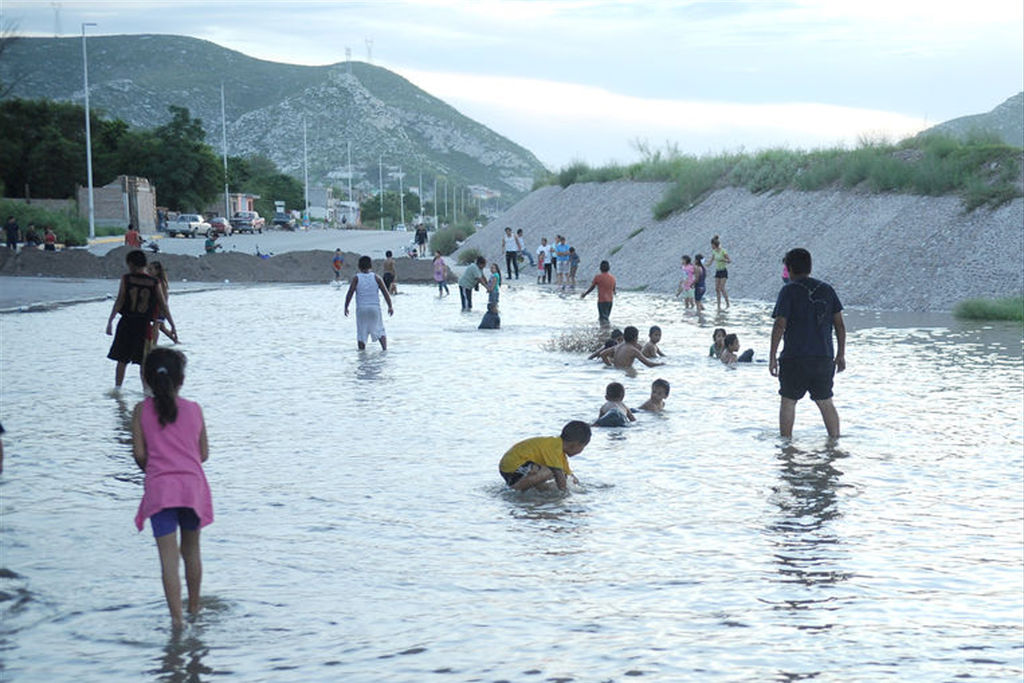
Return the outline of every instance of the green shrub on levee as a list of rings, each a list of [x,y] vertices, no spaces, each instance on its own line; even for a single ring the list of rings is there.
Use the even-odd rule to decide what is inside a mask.
[[[468,265],[476,261],[476,259],[482,255],[478,249],[470,248],[459,253],[458,260],[458,265]]]
[[[955,317],[962,319],[977,320],[997,320],[1024,321],[1024,296],[995,299],[970,299],[959,302],[955,307],[953,312]]]

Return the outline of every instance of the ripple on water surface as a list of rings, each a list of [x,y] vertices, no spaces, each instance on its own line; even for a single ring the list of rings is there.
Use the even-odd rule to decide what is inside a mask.
[[[705,357],[713,327],[725,326],[762,359],[767,351],[770,304],[740,301],[723,315],[698,322],[670,298],[627,292],[616,299],[613,323],[662,326],[666,366],[626,376],[550,346],[562,332],[593,329],[594,302],[518,284],[502,293],[502,331],[477,331],[479,314],[459,314],[457,297],[438,300],[432,287],[405,286],[387,323],[390,350],[355,351],[354,318],[343,316],[344,291],[324,286],[270,286],[172,296],[189,367],[183,394],[203,404],[211,446],[208,470],[218,518],[204,533],[204,611],[183,633],[169,632],[153,540],[131,525],[143,480],[131,460],[130,410],[141,397],[135,373],[122,397],[108,395],[113,372],[102,327],[110,303],[85,304],[43,313],[2,315],[2,400],[7,469],[1,481],[4,568],[0,572],[0,641],[6,673],[15,680],[236,678],[240,680],[602,680],[629,677],[755,679],[824,676],[833,680],[987,678],[1019,678],[1022,672],[1022,369],[1020,327],[961,324],[947,317],[849,312],[848,370],[836,378],[836,399],[846,435],[829,446],[813,403],[800,402],[794,441],[776,439],[777,385],[762,362],[730,370]],[[499,456],[518,439],[556,433],[567,419],[595,419],[608,381],[622,381],[629,405],[640,405],[656,376],[672,383],[666,411],[621,429],[595,429],[593,441],[572,463],[581,482],[568,494],[507,492],[496,473]]]

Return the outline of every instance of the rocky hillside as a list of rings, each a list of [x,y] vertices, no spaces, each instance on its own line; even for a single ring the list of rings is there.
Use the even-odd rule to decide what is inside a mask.
[[[651,211],[669,185],[621,181],[546,187],[530,194],[469,239],[461,249],[478,248],[490,259],[500,259],[500,236],[505,226],[524,229],[530,247],[535,250],[540,238],[563,234],[581,255],[580,280],[586,286],[602,259],[608,259],[621,288],[674,294],[680,275],[680,256],[710,253],[710,238],[717,233],[732,259],[728,289],[733,297],[773,301],[780,285],[781,259],[787,249],[802,245],[813,253],[815,275],[834,284],[845,305],[909,311],[950,310],[960,299],[1020,295],[1024,288],[1024,199],[1016,199],[996,210],[982,209],[966,213],[959,198],[829,191],[753,194],[745,189],[727,188],[714,192],[694,208],[655,222]]]
[[[544,167],[532,153],[467,117],[388,70],[360,62],[311,67],[262,61],[195,38],[158,35],[92,36],[88,39],[91,106],[138,127],[155,127],[169,120],[168,105],[183,105],[204,122],[208,142],[221,153],[221,83],[225,90],[228,149],[230,156],[265,155],[284,171],[301,177],[303,166],[303,117],[307,126],[307,142],[311,185],[347,185],[347,145],[351,143],[354,185],[370,190],[378,187],[378,159],[383,156],[386,174],[404,171],[406,187],[417,184],[422,171],[425,185],[439,175],[460,186],[479,185],[515,198],[522,197]],[[84,102],[80,38],[22,38],[9,45],[0,64],[0,82],[15,84],[10,96]]]
[[[1024,147],[1024,91],[1011,97],[987,113],[959,117],[939,124],[923,132],[922,135],[932,132],[944,133],[956,137],[963,138],[973,133],[995,133],[1004,143],[1018,147]]]

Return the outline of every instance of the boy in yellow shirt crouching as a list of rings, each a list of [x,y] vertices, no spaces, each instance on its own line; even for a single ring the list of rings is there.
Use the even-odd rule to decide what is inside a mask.
[[[560,437],[535,437],[518,442],[505,453],[499,462],[499,471],[509,487],[520,492],[540,485],[553,478],[558,488],[564,491],[567,487],[567,475],[573,476],[567,459],[582,452],[591,439],[591,427],[585,422],[575,420],[569,422],[563,427]]]

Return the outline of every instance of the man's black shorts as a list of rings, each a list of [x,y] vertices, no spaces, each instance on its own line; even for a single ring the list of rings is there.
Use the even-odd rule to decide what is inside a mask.
[[[820,401],[833,397],[833,379],[835,371],[835,364],[832,358],[816,357],[779,359],[779,395],[793,400],[799,400],[809,391],[811,400]]]

